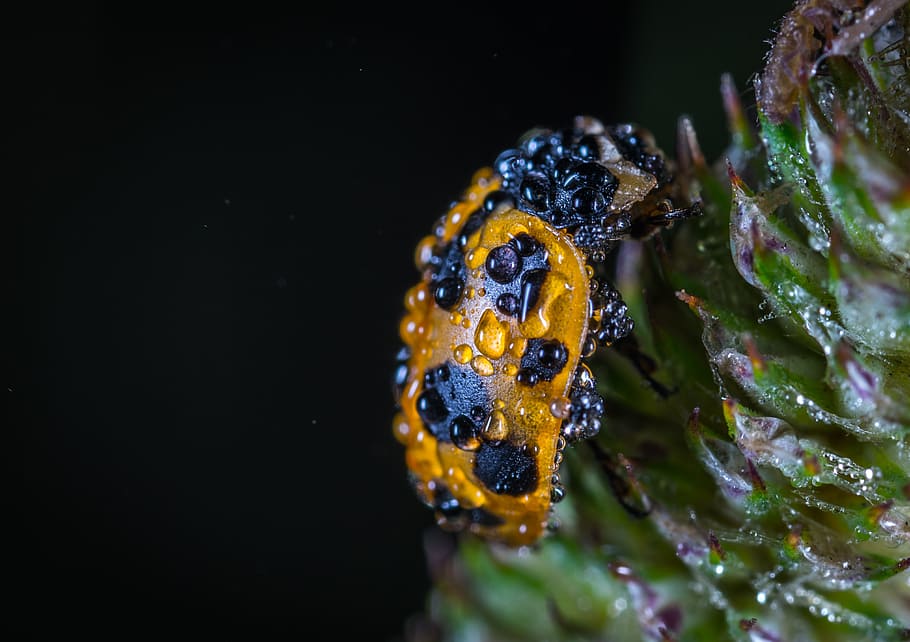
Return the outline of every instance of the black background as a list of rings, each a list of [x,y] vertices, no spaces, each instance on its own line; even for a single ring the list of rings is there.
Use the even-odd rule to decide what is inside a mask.
[[[13,595],[0,622],[18,641],[81,633],[99,639],[183,638],[266,639],[341,637],[387,640],[401,637],[406,617],[423,609],[428,584],[421,545],[432,518],[407,487],[401,448],[391,435],[392,401],[389,380],[403,292],[414,281],[413,248],[480,165],[486,165],[531,125],[565,125],[576,112],[646,124],[671,153],[677,115],[691,114],[708,157],[719,156],[726,140],[718,86],[721,72],[731,71],[748,105],[750,75],[759,68],[774,26],[790,3],[665,3],[601,3],[597,13],[557,3],[536,14],[528,5],[435,7],[426,15],[346,8],[316,14],[302,8],[142,5],[142,10],[96,4],[12,18],[7,25],[6,103],[17,110],[11,124],[9,195],[3,218],[6,339],[7,465],[12,493],[3,530],[13,537],[1,575]]]

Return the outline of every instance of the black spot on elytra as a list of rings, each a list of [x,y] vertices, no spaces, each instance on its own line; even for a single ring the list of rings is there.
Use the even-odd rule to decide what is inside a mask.
[[[462,298],[467,277],[467,268],[464,261],[463,249],[469,236],[482,226],[490,212],[482,207],[472,212],[468,217],[457,236],[449,243],[436,249],[430,260],[431,271],[430,280],[430,289],[437,305],[446,310],[453,310]]]
[[[503,519],[483,508],[475,508],[468,511],[469,519],[476,524],[487,527],[494,527],[499,526],[505,523]]]
[[[448,365],[445,363],[434,368],[428,368],[424,373],[424,388],[432,388],[443,382],[448,381],[451,375],[451,372]]]
[[[429,426],[434,425],[442,421],[448,416],[449,412],[445,402],[437,389],[425,389],[419,396],[416,403],[417,411],[422,420]]]
[[[467,365],[462,365],[450,360],[437,367],[428,369],[423,376],[423,390],[417,398],[417,411],[427,428],[438,441],[453,442],[453,432],[458,438],[460,447],[470,446],[472,442],[471,435],[478,435],[492,408],[492,401],[486,387],[487,381]],[[467,425],[468,421],[473,424],[473,428]]]
[[[536,375],[536,380],[550,381],[560,372],[564,369],[568,361],[568,350],[560,341],[553,339],[538,339],[530,340],[522,357],[520,374],[524,372],[525,376]]]
[[[458,500],[454,497],[446,486],[440,482],[437,482],[435,491],[433,495],[432,507],[444,516],[448,518],[454,517],[461,513],[462,509]]]
[[[440,480],[435,481],[435,490],[431,504],[434,509],[445,518],[449,524],[461,528],[468,522],[487,527],[497,527],[504,523],[503,519],[481,507],[465,509],[453,495],[445,484]]]
[[[484,283],[481,303],[494,308],[503,315],[523,320],[531,313],[539,298],[542,285],[550,269],[545,246],[528,233],[520,233],[506,243],[495,247],[490,250],[484,265],[486,277]]]
[[[491,212],[484,207],[481,207],[470,214],[460,231],[459,235],[454,240],[454,244],[460,248],[462,248],[466,245],[468,237],[481,228],[484,223]]]
[[[510,241],[510,246],[511,244],[520,256],[525,257],[532,256],[541,248],[541,244],[532,236],[530,234],[522,232],[517,235]]]
[[[507,441],[495,443],[483,443],[476,454],[474,468],[475,475],[488,489],[497,494],[517,496],[533,491],[537,487],[538,477],[536,459],[530,450]]]

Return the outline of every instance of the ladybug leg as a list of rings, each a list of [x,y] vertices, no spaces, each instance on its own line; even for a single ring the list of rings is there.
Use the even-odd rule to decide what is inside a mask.
[[[633,219],[630,231],[631,238],[642,240],[651,237],[658,229],[668,227],[677,221],[683,220],[700,216],[704,213],[701,203],[697,201],[686,207],[676,208],[670,199],[665,199],[658,202],[651,212]]]
[[[697,202],[687,207],[674,209],[668,201],[662,201],[658,206],[654,212],[646,219],[648,225],[652,227],[665,227],[670,225],[677,221],[700,216],[704,213],[700,202]]]
[[[643,518],[649,515],[653,506],[651,500],[635,475],[632,463],[621,453],[615,454],[605,448],[595,440],[589,440],[588,443],[601,469],[605,474],[615,497],[627,512],[634,517]]]
[[[657,369],[657,365],[653,358],[649,356],[642,351],[634,334],[630,334],[615,344],[614,347],[619,353],[629,360],[642,377],[655,392],[663,398],[666,398],[676,392],[676,388],[670,388],[660,382],[654,378],[653,374]]]
[[[700,148],[692,122],[688,117],[682,116],[677,123],[677,155],[673,180],[656,202],[652,204],[647,213],[633,220],[630,234],[633,238],[645,239],[661,228],[667,227],[678,221],[701,216],[704,212],[700,199],[692,193],[696,183],[694,179],[697,173],[707,170],[706,160]],[[678,203],[689,203],[679,208]]]
[[[611,346],[628,359],[653,390],[662,397],[666,398],[675,392],[656,380],[653,375],[657,369],[657,363],[641,350],[634,333],[634,322],[628,315],[628,309],[619,292],[607,282],[601,282],[592,296],[593,312],[591,322],[592,330],[591,334],[597,346]]]
[[[650,375],[656,368],[656,363],[637,348],[638,344],[634,334],[634,323],[619,292],[605,280],[596,285],[591,297],[593,311],[591,319],[590,352],[595,351],[597,346],[612,346],[629,359],[656,391],[669,394],[666,388]],[[645,517],[650,513],[652,506],[649,498],[634,475],[632,465],[624,455],[611,452],[594,439],[586,439],[616,498],[628,513],[636,517]],[[587,367],[583,365],[578,368],[569,397],[571,402],[568,417],[563,426],[563,436],[570,442],[580,438],[593,437],[599,429],[605,408],[604,400],[596,391],[594,379]]]

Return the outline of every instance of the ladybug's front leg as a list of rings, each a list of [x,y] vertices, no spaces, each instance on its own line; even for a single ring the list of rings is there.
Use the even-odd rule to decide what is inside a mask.
[[[678,208],[674,208],[670,201],[661,201],[657,206],[653,212],[648,215],[644,222],[644,227],[646,231],[639,231],[633,226],[632,237],[645,237],[656,228],[667,227],[678,221],[703,215],[703,209],[700,202],[696,202],[686,207]]]
[[[677,124],[677,157],[675,163],[671,163],[673,177],[666,185],[645,201],[646,207],[640,208],[639,215],[633,217],[629,235],[636,239],[647,239],[660,229],[669,227],[678,221],[701,216],[705,213],[700,198],[697,193],[698,187],[696,176],[697,172],[706,170],[706,162],[697,139],[693,125],[688,117],[681,117]]]
[[[593,336],[599,346],[611,346],[631,362],[634,367],[656,393],[665,398],[674,392],[654,378],[653,373],[658,369],[655,361],[641,350],[634,333],[634,321],[627,315],[628,309],[619,292],[608,283],[603,281],[592,296],[594,311],[592,316]]]
[[[613,494],[626,511],[634,517],[642,518],[648,516],[652,509],[652,503],[650,498],[635,475],[632,463],[621,453],[614,453],[606,449],[595,440],[589,440],[587,443],[593,452],[597,462],[608,479]]]

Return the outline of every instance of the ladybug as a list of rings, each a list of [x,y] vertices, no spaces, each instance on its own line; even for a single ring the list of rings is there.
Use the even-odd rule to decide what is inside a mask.
[[[406,294],[399,332],[404,345],[398,355],[393,380],[396,411],[392,431],[405,448],[406,465],[417,496],[436,512],[438,525],[449,531],[466,531],[513,546],[534,545],[547,531],[553,505],[566,495],[558,474],[565,447],[598,434],[606,407],[586,361],[600,347],[612,345],[631,334],[634,324],[620,295],[603,276],[605,256],[625,238],[646,238],[659,228],[700,213],[698,203],[676,206],[683,194],[672,167],[647,130],[631,124],[606,126],[593,117],[579,116],[564,130],[535,129],[474,175],[469,186],[416,247],[415,262],[421,278]]]

